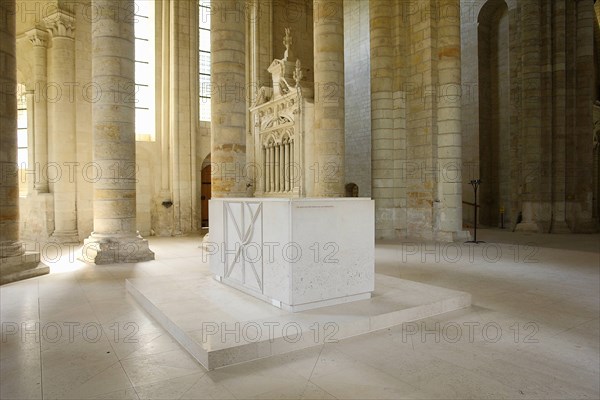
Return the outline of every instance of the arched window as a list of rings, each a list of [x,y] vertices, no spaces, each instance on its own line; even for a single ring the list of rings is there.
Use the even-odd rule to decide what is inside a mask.
[[[201,121],[210,121],[211,117],[211,84],[210,65],[211,61],[210,32],[210,26],[211,22],[210,15],[210,0],[200,0],[199,3],[199,98],[199,113]]]
[[[156,127],[155,120],[156,115],[155,102],[155,2],[152,0],[144,0],[142,1],[136,1],[135,16],[135,75],[136,93],[135,97],[136,103],[136,140],[150,141],[154,140]]]

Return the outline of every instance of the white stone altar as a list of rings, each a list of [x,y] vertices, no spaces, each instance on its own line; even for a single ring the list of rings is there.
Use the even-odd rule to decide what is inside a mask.
[[[374,202],[366,198],[223,198],[210,200],[210,242],[205,244],[205,250],[210,256],[210,267],[217,280],[270,303],[285,310],[294,312],[370,298],[374,285]]]
[[[314,107],[312,83],[302,82],[303,72],[300,60],[290,61],[291,32],[287,28],[283,43],[287,48],[282,59],[275,59],[268,69],[272,76],[272,88],[261,88],[260,95],[250,111],[252,121],[253,151],[247,155],[257,168],[249,186],[254,188],[254,198],[213,198],[209,204],[210,240],[203,243],[203,249],[210,254],[210,267],[217,280],[288,311],[296,312],[358,300],[369,299],[374,288],[374,202],[366,198],[314,198],[316,179],[342,179],[338,173],[314,164]]]

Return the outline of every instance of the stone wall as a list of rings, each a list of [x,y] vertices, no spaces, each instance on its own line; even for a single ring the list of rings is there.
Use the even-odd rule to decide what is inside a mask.
[[[504,206],[508,227],[524,230],[589,232],[597,229],[599,188],[597,158],[593,150],[592,103],[600,98],[593,42],[598,43],[598,5],[588,1],[498,0],[430,0],[408,1],[382,0],[350,0],[344,2],[345,102],[345,183],[357,183],[360,196],[372,196],[375,201],[377,238],[411,237],[440,240],[463,239],[462,223],[473,224],[473,207],[462,202],[474,202],[470,179],[482,178],[480,223],[497,226],[499,209]],[[137,142],[137,225],[143,235],[178,235],[198,230],[200,215],[200,170],[211,151],[210,124],[198,120],[197,3],[184,1],[156,2],[156,135]],[[73,205],[62,206],[61,185],[52,185],[49,193],[28,187],[27,196],[22,198],[21,236],[41,241],[52,235],[60,219],[71,212],[79,241],[92,232],[92,181],[83,168],[92,161],[91,111],[90,92],[81,89],[91,83],[91,22],[88,14],[91,0],[71,2],[45,1],[18,1],[17,31],[18,79],[29,90],[34,90],[42,53],[47,56],[45,80],[60,76],[62,63],[73,63],[74,74],[55,83],[68,93],[71,78],[76,85],[73,97],[60,104],[61,119],[54,110],[47,115],[48,131],[60,136],[59,125],[63,120],[73,124],[74,138],[63,143],[52,136],[46,154],[52,160],[77,164],[73,177],[76,194]],[[247,4],[261,6],[255,19],[246,18],[246,80],[252,96],[254,86],[271,85],[267,65],[283,53],[283,29],[290,26],[294,40],[292,59],[301,58],[306,82],[314,80],[314,11],[311,0],[279,0],[272,2],[252,1]],[[73,19],[73,49],[68,61],[60,59],[51,36],[44,41],[44,16],[59,9]],[[38,116],[57,107],[42,96],[36,96]],[[39,31],[45,53],[31,41],[36,27]],[[68,179],[69,169],[65,167],[62,174]]]
[[[594,176],[583,171],[593,170],[593,149],[583,144],[591,138],[591,110],[594,75],[592,57],[593,27],[591,2],[520,0],[480,0],[463,4],[461,27],[462,38],[463,134],[463,188],[465,201],[472,202],[473,196],[467,180],[477,177],[483,179],[479,199],[481,204],[480,223],[497,227],[499,207],[504,206],[509,227],[529,231],[558,232],[588,232],[597,230],[597,221],[593,219]],[[465,205],[466,220],[472,223],[472,206]],[[467,89],[477,86],[475,93]]]
[[[291,61],[295,62],[296,58],[300,59],[304,70],[305,76],[304,80],[308,82],[314,81],[313,32],[313,8],[312,1],[300,0],[275,0],[272,4],[272,55],[276,58],[281,58],[285,50],[283,43],[283,38],[285,34],[285,28],[290,28],[293,40],[289,57]],[[266,65],[260,66],[266,70],[272,61],[271,59],[266,62]],[[259,4],[264,4],[264,1],[257,0]]]
[[[370,42],[369,29],[369,7],[368,2],[360,0],[344,1],[345,81],[345,155],[346,159],[345,168],[346,183],[354,183],[359,186],[359,197],[371,197],[371,186],[371,89],[370,80],[365,78],[370,76],[369,47]]]

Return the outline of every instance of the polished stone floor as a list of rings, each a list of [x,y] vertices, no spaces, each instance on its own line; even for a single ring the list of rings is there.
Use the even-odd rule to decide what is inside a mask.
[[[489,242],[477,245],[443,245],[403,242],[376,244],[377,273],[471,293],[473,304],[470,308],[368,334],[266,359],[207,371],[190,357],[125,291],[125,278],[179,275],[206,269],[198,237],[150,238],[150,246],[156,253],[156,261],[137,264],[94,267],[77,262],[72,253],[49,246],[41,249],[53,271],[48,275],[0,287],[0,313],[2,336],[0,343],[0,399],[74,398],[131,399],[210,399],[215,398],[308,399],[491,398],[524,399],[536,398],[600,399],[600,235],[532,235],[495,230],[481,230],[477,238]]]

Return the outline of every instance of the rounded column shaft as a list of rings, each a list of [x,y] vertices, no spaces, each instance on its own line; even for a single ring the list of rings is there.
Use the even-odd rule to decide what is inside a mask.
[[[93,158],[101,173],[101,178],[94,186],[94,232],[105,234],[131,234],[136,232],[135,154],[135,120],[134,85],[135,53],[133,27],[118,20],[105,17],[93,25],[93,80],[102,90],[102,95],[99,101],[93,104]],[[96,1],[103,8],[108,7],[111,1]]]
[[[345,143],[344,133],[345,123],[344,80],[344,37],[343,0],[314,0],[313,14],[314,34],[314,68],[315,94],[314,117],[314,145],[318,174],[315,184],[315,197],[344,197],[344,165]]]
[[[44,92],[47,87],[47,53],[48,35],[44,32],[37,29],[33,29],[27,33],[33,46],[34,64],[34,76],[35,82],[34,91],[35,95],[34,100],[34,139],[35,146],[34,150],[33,169],[35,171],[34,190],[38,193],[49,193],[49,187],[47,174],[41,173],[47,168],[48,160],[48,117],[46,96]]]
[[[92,105],[93,139],[93,159],[101,178],[94,183],[94,231],[85,244],[83,256],[84,260],[100,264],[116,262],[136,262],[154,259],[154,255],[148,248],[147,242],[138,235],[136,224],[136,176],[137,170],[135,149],[135,52],[133,19],[128,17],[134,5],[132,0],[95,0],[92,5],[100,12],[92,25],[92,69],[93,81],[101,91],[101,97]]]
[[[246,71],[245,4],[244,0],[219,0],[211,3],[211,77],[212,83],[211,112],[211,161],[213,166],[212,187],[212,197],[246,197],[246,183],[241,174],[244,169],[246,160],[246,139],[245,135],[246,121],[245,75]]]
[[[460,25],[455,16],[443,15],[439,17],[438,30],[438,82],[440,89],[448,95],[439,96],[437,105],[438,155],[439,170],[445,171],[437,183],[442,204],[439,217],[440,224],[439,229],[445,233],[462,232],[462,183],[459,172],[462,165],[462,146],[461,103],[451,94],[456,93],[461,86],[461,50]],[[438,6],[447,10],[458,10],[460,5],[458,0],[438,0]]]
[[[55,230],[52,236],[53,240],[65,243],[74,243],[79,241],[77,226],[77,186],[74,171],[77,161],[74,90],[75,86],[75,61],[74,18],[66,12],[59,10],[45,18],[46,25],[52,38],[52,45],[50,56],[52,66],[49,76],[50,83],[43,88],[43,94],[49,101],[49,142],[51,146],[50,160],[60,172],[60,176],[53,180],[51,187],[54,197],[54,208]]]
[[[280,145],[276,145],[275,148],[274,164],[275,174],[275,184],[274,191],[279,193],[280,189],[280,176],[281,178],[280,169]]]
[[[394,107],[393,85],[394,77],[394,49],[392,41],[392,30],[393,26],[389,0],[370,0],[369,5],[370,29],[370,64],[371,92],[371,165],[372,195],[375,202],[375,212],[377,222],[376,233],[378,238],[396,238],[396,227],[394,219],[388,217],[395,214],[394,206],[396,189],[391,178],[395,173],[395,163],[390,160],[390,155],[394,147],[394,120],[392,111]]]

